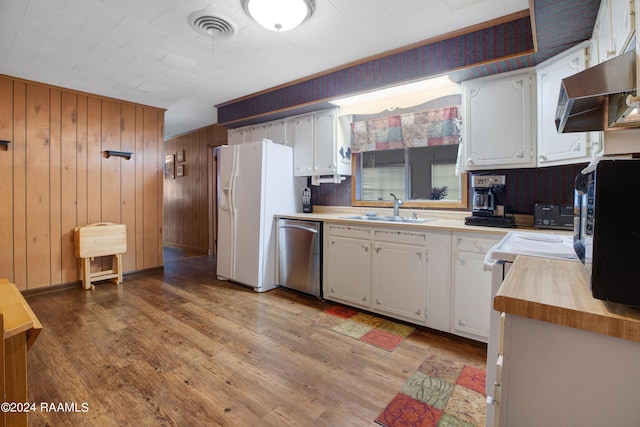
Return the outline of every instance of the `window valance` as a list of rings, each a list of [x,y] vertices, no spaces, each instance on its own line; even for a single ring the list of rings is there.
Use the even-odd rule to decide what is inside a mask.
[[[414,112],[356,122],[352,123],[352,152],[358,152],[384,150],[410,147],[417,147],[456,144],[460,142],[461,121],[458,106],[444,108],[418,112]]]

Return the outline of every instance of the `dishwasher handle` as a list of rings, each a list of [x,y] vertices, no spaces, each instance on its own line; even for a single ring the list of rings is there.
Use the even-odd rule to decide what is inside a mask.
[[[290,228],[299,229],[317,234],[319,231],[316,229],[311,227],[307,227],[299,225],[293,224],[284,224],[279,226],[281,228]]]

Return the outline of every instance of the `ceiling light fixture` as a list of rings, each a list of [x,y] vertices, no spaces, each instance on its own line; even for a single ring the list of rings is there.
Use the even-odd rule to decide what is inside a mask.
[[[315,9],[315,0],[244,0],[243,4],[246,11],[256,22],[265,28],[274,31],[281,32],[291,30],[299,25],[311,16]]]

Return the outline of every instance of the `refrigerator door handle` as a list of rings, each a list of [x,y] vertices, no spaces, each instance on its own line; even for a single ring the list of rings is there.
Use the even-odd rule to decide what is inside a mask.
[[[236,202],[235,192],[236,182],[236,176],[234,175],[231,179],[229,191],[229,209],[233,215],[235,214]]]
[[[228,183],[225,187],[221,187],[219,204],[219,209],[226,211],[230,210],[229,202],[230,204],[230,189]]]

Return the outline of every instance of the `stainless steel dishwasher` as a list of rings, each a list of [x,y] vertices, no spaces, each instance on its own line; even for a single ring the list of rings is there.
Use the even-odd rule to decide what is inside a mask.
[[[278,223],[278,285],[313,295],[318,298],[322,298],[321,279],[322,222],[279,218]]]

